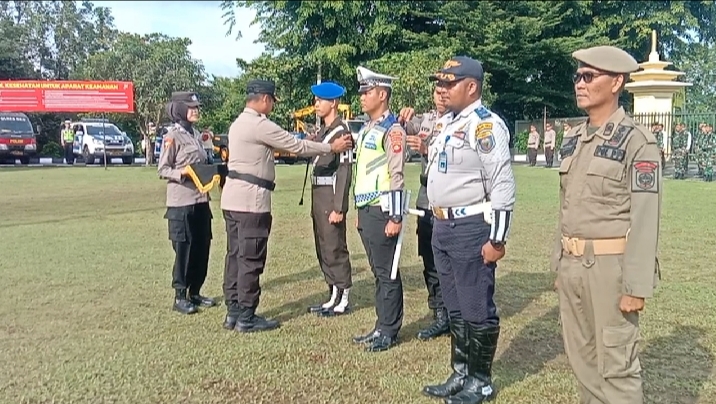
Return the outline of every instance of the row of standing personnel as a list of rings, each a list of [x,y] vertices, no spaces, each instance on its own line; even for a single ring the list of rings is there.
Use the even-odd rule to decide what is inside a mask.
[[[654,290],[659,273],[656,258],[661,197],[661,162],[654,135],[626,115],[617,102],[629,74],[639,68],[634,58],[614,47],[596,47],[572,53],[579,64],[574,80],[577,105],[588,113],[589,120],[566,133],[561,150],[559,223],[551,266],[556,271],[565,349],[577,379],[582,403],[643,403],[641,368],[637,354],[639,337],[638,314]],[[504,256],[515,200],[515,182],[511,169],[506,124],[481,103],[481,90],[484,72],[480,63],[468,57],[455,57],[430,79],[437,81],[441,100],[449,111],[436,120],[424,141],[409,140],[426,158],[423,176],[432,226],[431,247],[451,337],[450,364],[453,372],[445,383],[425,387],[423,393],[453,403],[480,403],[494,398],[496,392],[490,376],[501,324],[494,301],[496,262]],[[407,108],[396,118],[387,110],[392,78],[359,68],[361,105],[372,119],[359,131],[353,191],[359,211],[357,224],[376,282],[376,324],[372,331],[353,340],[367,346],[368,351],[381,351],[395,345],[402,320],[402,283],[389,275],[397,234],[402,230],[402,164],[388,162],[390,153],[403,155],[406,135],[400,123],[409,121],[413,111]],[[251,100],[230,131],[230,148],[229,175],[221,197],[225,218],[228,212],[255,213],[251,220],[241,217],[227,218],[228,247],[225,280],[227,306],[237,302],[238,311],[228,310],[227,324],[235,317],[237,330],[274,328],[277,324],[256,315],[258,276],[263,269],[270,222],[270,193],[258,193],[246,172],[270,166],[263,179],[270,177],[266,189],[272,188],[273,170],[270,147],[293,149],[297,153],[327,153],[327,149],[313,145],[291,146],[270,141],[260,151],[264,158],[248,161],[247,147],[263,143],[267,132],[256,130],[260,123],[271,123],[264,128],[279,131],[265,116],[271,108],[250,111]],[[272,83],[262,83],[271,89],[248,91],[266,102],[275,102]],[[243,134],[254,136],[246,145],[231,141]],[[232,180],[244,189],[229,191]],[[350,141],[345,139],[340,149],[348,150]],[[327,212],[327,207],[315,207],[314,212]],[[237,257],[238,265],[231,264],[230,258]],[[238,276],[232,279],[232,266]],[[329,144],[340,144],[342,137]]]

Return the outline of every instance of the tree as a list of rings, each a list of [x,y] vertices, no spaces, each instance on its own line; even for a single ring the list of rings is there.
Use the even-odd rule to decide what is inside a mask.
[[[700,113],[713,112],[716,98],[716,43],[693,43],[687,45],[679,54],[675,59],[675,66],[686,73],[685,80],[694,84],[686,89],[686,112]]]
[[[135,90],[135,112],[128,123],[146,137],[148,122],[160,123],[167,103],[173,91],[199,91],[205,79],[203,64],[191,57],[188,47],[192,42],[186,38],[170,38],[162,34],[141,35],[121,33],[109,51],[92,55],[78,70],[76,77],[88,80],[110,80],[133,81]],[[127,119],[120,116],[114,120],[121,121]],[[147,150],[148,155],[153,151]]]

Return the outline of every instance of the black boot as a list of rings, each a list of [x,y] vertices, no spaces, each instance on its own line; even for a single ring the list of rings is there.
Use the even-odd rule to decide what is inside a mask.
[[[189,299],[194,305],[202,307],[212,307],[217,305],[217,303],[214,299],[200,295],[199,291],[195,293],[191,292],[189,298]]]
[[[239,332],[258,332],[272,330],[278,328],[280,325],[278,321],[264,318],[255,314],[255,308],[251,308],[241,307],[239,316],[236,325],[235,330]]]
[[[451,365],[453,372],[444,384],[424,386],[423,393],[428,396],[442,398],[454,395],[461,391],[464,383],[467,377],[469,345],[468,332],[465,321],[459,318],[455,319],[450,319],[449,328],[451,336]]]
[[[497,393],[491,381],[491,369],[497,346],[500,331],[499,326],[479,326],[468,324],[469,330],[468,376],[463,386],[462,391],[445,399],[445,404],[477,404],[493,400]]]
[[[198,312],[198,308],[192,302],[187,299],[187,294],[185,289],[176,289],[175,294],[175,302],[172,309],[182,314],[193,314]]]
[[[310,313],[314,313],[318,314],[327,309],[332,309],[338,302],[338,289],[332,285],[328,285],[329,293],[329,299],[326,303],[313,305],[308,307],[307,311]]]
[[[227,314],[224,321],[223,328],[229,330],[233,330],[236,326],[240,312],[239,305],[237,301],[231,301],[227,300],[226,302],[227,310]]]
[[[418,332],[417,338],[421,340],[429,340],[446,334],[450,331],[449,328],[449,320],[447,310],[444,308],[434,310],[434,321],[431,325],[424,329]]]

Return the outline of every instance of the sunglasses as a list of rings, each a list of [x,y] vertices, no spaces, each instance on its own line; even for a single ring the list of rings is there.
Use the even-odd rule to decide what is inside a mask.
[[[575,84],[579,83],[581,80],[585,80],[583,81],[588,84],[592,82],[595,78],[606,75],[608,74],[595,73],[593,72],[583,72],[585,73],[576,72],[573,76],[573,83]]]

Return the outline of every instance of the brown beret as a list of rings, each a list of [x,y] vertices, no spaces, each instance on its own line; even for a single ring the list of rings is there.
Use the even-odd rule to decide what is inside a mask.
[[[636,72],[639,68],[637,61],[633,57],[623,50],[612,46],[598,46],[579,50],[572,53],[572,57],[583,64],[607,72],[622,74],[626,74]]]

